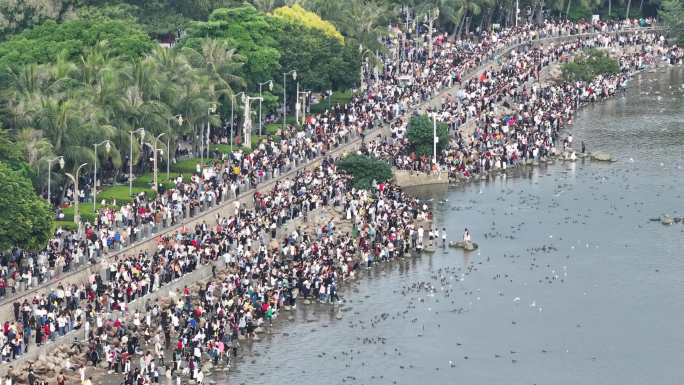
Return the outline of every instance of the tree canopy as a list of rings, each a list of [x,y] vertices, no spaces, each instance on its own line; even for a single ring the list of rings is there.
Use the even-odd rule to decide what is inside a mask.
[[[356,49],[340,43],[339,39],[331,36],[322,30],[320,25],[314,29],[304,23],[312,21],[302,17],[308,13],[297,12],[295,17],[290,12],[279,11],[286,16],[270,16],[259,11],[250,4],[235,8],[214,10],[207,22],[191,22],[187,32],[188,36],[181,44],[185,46],[196,47],[198,40],[207,37],[226,41],[227,45],[233,47],[247,59],[241,75],[253,90],[257,83],[273,79],[281,79],[283,72],[294,70],[298,71],[298,79],[304,86],[315,90],[346,89],[353,87],[358,80],[358,54]]]
[[[113,57],[123,56],[133,60],[151,51],[155,44],[144,31],[135,24],[122,20],[115,20],[103,18],[96,21],[80,19],[60,23],[50,20],[34,28],[28,29],[4,42],[0,43],[0,71],[4,71],[8,68],[17,68],[22,65],[35,63],[39,64],[57,61],[58,56],[63,54],[70,60],[78,57],[102,41],[106,41],[108,45],[108,56]]]
[[[681,0],[663,0],[662,5],[662,10],[661,14],[664,21],[670,28],[672,33],[677,40],[678,44],[684,44],[684,2]]]
[[[390,165],[386,162],[378,159],[356,154],[351,154],[337,161],[338,168],[352,175],[353,179],[353,186],[359,189],[369,189],[373,187],[373,182],[379,183],[384,182],[392,178],[393,174]]]
[[[562,66],[562,72],[564,80],[573,81],[591,81],[599,75],[606,74],[613,74],[618,73],[620,69],[618,61],[610,56],[607,52],[596,49],[591,49],[584,53],[579,55],[571,62],[567,63]]]
[[[30,181],[25,177],[13,170],[6,164],[0,161],[0,213],[0,250],[7,250],[13,247],[18,247],[31,250],[39,250],[45,247],[51,236],[52,226],[53,221],[48,204],[35,193]]]
[[[427,115],[420,115],[411,117],[407,133],[407,137],[413,151],[420,156],[424,155],[429,156],[433,156],[433,132],[434,130],[432,118]],[[437,122],[437,136],[439,140],[437,144],[437,151],[440,152],[448,145],[448,127],[445,123]]]
[[[286,6],[275,9],[273,13],[276,16],[293,23],[300,24],[306,27],[322,31],[327,36],[336,39],[340,44],[344,44],[344,38],[340,32],[339,33],[333,24],[324,20],[317,14],[306,10],[297,4],[294,4],[292,7]]]

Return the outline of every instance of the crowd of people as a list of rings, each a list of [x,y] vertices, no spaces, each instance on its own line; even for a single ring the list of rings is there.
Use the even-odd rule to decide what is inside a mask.
[[[414,171],[431,172],[439,168],[448,172],[452,179],[461,179],[495,170],[503,170],[529,160],[537,160],[553,155],[569,154],[573,158],[572,137],[561,140],[559,134],[561,128],[572,123],[572,115],[581,106],[608,98],[623,89],[625,83],[632,74],[657,61],[672,64],[681,64],[683,55],[682,50],[675,46],[669,46],[660,34],[647,32],[626,35],[610,34],[599,34],[573,39],[563,42],[520,47],[499,61],[498,65],[482,72],[479,76],[462,83],[457,93],[446,96],[439,107],[427,111],[449,126],[451,143],[438,155],[438,165],[433,164],[431,157],[412,153],[406,137],[408,119],[401,119],[392,126],[390,138],[371,141],[365,144],[363,153],[388,160],[396,168]],[[591,48],[612,49],[620,51],[618,58],[620,70],[618,74],[607,74],[587,82],[549,82],[543,86],[540,77],[550,64],[566,61],[572,56]],[[448,52],[438,50],[437,55],[448,56]]]
[[[60,230],[45,252],[33,254],[17,250],[1,257],[0,296],[37,281],[47,281],[72,268],[73,261],[97,261],[103,255],[141,238],[145,227],[157,230],[183,221],[200,207],[211,207],[253,189],[253,210],[235,203],[235,214],[160,238],[157,252],[114,256],[104,278],[96,273],[80,284],[60,285],[48,294],[14,302],[14,321],[5,320],[0,341],[2,361],[9,361],[28,350],[31,341],[41,345],[83,327],[88,341],[87,354],[92,363],[106,362],[111,371],[125,372],[127,383],[144,383],[158,377],[166,348],[175,347],[166,377],[185,373],[201,383],[203,362],[209,357],[214,362],[228,359],[240,336],[253,336],[256,328],[273,319],[283,306],[295,306],[298,297],[337,301],[337,285],[361,267],[403,256],[408,250],[423,247],[425,234],[436,238],[434,230],[421,228],[421,221],[430,219],[429,208],[391,184],[379,183],[373,191],[352,189],[349,176],[337,171],[329,151],[385,123],[392,126],[392,139],[366,141],[361,150],[377,157],[392,159],[398,168],[430,169],[430,160],[408,154],[404,132],[407,112],[445,87],[461,83],[459,96],[446,99],[437,113],[455,129],[474,120],[476,128],[469,135],[458,129],[439,161],[453,174],[467,175],[545,155],[556,146],[558,131],[580,104],[612,95],[626,79],[626,74],[601,77],[589,83],[571,83],[542,87],[531,82],[547,64],[589,46],[641,45],[641,50],[620,58],[625,73],[658,55],[681,62],[681,50],[667,46],[653,34],[603,35],[536,47],[525,47],[505,57],[497,70],[489,69],[476,79],[464,80],[467,74],[504,48],[534,38],[612,30],[632,23],[548,23],[538,27],[526,26],[483,34],[477,42],[442,40],[431,59],[419,36],[406,35],[387,42],[401,61],[388,56],[382,72],[365,71],[367,90],[349,103],[306,118],[301,132],[283,130],[275,137],[264,140],[248,155],[238,150],[185,178],[179,176],[172,188],[161,188],[153,200],[142,194],[119,209],[101,209],[95,222],[86,225],[83,236]],[[127,312],[130,303],[205,265],[224,266],[227,274],[215,275],[197,293],[187,288],[173,298],[171,306],[160,303],[148,304],[144,314]],[[318,225],[313,233],[298,229],[278,237],[278,229],[293,219],[310,220],[309,213],[321,207],[337,208],[352,225],[351,231],[339,231],[334,220]],[[295,177],[277,180],[269,193],[256,190],[260,182],[280,175],[319,156],[324,158],[319,168],[297,171]],[[140,365],[132,370],[131,359],[140,354]],[[509,110],[504,123],[498,114],[503,110]],[[114,312],[120,315],[110,320],[103,315]]]

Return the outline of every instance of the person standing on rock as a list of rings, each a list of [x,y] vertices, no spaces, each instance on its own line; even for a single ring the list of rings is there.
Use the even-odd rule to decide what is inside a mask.
[[[28,384],[29,385],[34,385],[36,381],[36,377],[34,372],[32,368],[29,365],[29,370],[27,378]]]
[[[65,385],[66,379],[65,381],[65,377],[62,371],[60,371],[60,372],[57,376],[56,381],[57,379],[57,385]]]

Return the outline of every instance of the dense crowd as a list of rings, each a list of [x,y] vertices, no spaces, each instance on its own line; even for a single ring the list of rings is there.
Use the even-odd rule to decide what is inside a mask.
[[[623,69],[632,69],[659,54],[681,61],[681,52],[646,34],[633,37],[601,36],[517,51],[505,58],[498,70],[489,70],[476,79],[465,81],[465,75],[503,48],[527,39],[619,28],[613,24],[548,23],[538,28],[526,27],[483,34],[478,42],[440,42],[431,60],[418,35],[387,42],[404,61],[387,59],[382,73],[366,72],[368,90],[344,106],[337,106],[321,114],[308,116],[301,132],[284,131],[259,143],[249,155],[238,150],[185,178],[179,176],[173,188],[161,189],[154,200],[142,194],[118,210],[101,210],[95,223],[87,224],[83,238],[65,230],[58,233],[46,251],[35,255],[16,250],[2,257],[3,277],[0,282],[0,295],[36,278],[43,281],[71,268],[72,261],[95,261],[103,254],[139,239],[144,224],[155,229],[181,222],[199,207],[208,207],[238,196],[242,190],[253,189],[254,209],[248,209],[235,202],[235,214],[161,239],[157,252],[118,256],[111,261],[105,277],[95,274],[81,284],[61,285],[46,295],[14,303],[14,321],[4,321],[0,341],[2,360],[10,360],[27,350],[32,340],[40,346],[75,329],[85,328],[88,356],[95,365],[104,360],[112,371],[125,371],[128,384],[157,378],[165,347],[174,346],[173,365],[165,365],[171,371],[188,374],[201,382],[203,359],[226,360],[229,347],[235,348],[239,336],[254,336],[254,329],[273,318],[282,306],[294,306],[298,296],[326,301],[337,301],[337,285],[362,266],[402,256],[410,249],[423,247],[424,236],[437,234],[419,226],[420,221],[430,219],[429,209],[390,184],[378,184],[373,191],[352,189],[348,176],[338,172],[328,152],[356,135],[363,135],[381,123],[391,123],[392,140],[367,140],[362,150],[375,156],[393,159],[398,168],[430,169],[430,160],[405,154],[405,113],[443,88],[461,82],[463,91],[455,98],[446,99],[438,113],[455,128],[474,120],[477,126],[470,135],[458,134],[441,158],[450,173],[467,174],[515,163],[517,159],[542,156],[554,146],[557,131],[581,103],[613,94],[624,80],[624,75],[598,78],[592,83],[541,87],[527,83],[545,66],[568,53],[588,46],[617,44],[650,46],[655,52],[621,57]],[[229,274],[214,277],[196,293],[187,288],[176,296],[171,307],[150,303],[144,314],[127,312],[128,304],[207,264],[224,264]],[[333,221],[318,225],[314,233],[296,230],[278,239],[278,229],[293,219],[308,220],[309,212],[322,207],[337,208],[353,225],[352,231],[339,231]],[[294,178],[278,180],[270,192],[256,191],[258,184],[319,156],[325,158],[316,170],[296,171]],[[497,102],[508,103],[509,118],[501,125]],[[131,370],[131,360],[140,353],[140,366]],[[102,315],[116,311],[122,315],[112,320]],[[143,346],[155,352],[143,352]]]

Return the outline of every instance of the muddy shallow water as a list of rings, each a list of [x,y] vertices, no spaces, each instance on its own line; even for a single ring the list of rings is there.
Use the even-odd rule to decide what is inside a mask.
[[[679,68],[657,74],[647,73],[634,77],[626,95],[579,112],[572,130],[576,143],[584,139],[588,149],[605,150],[620,160],[609,164],[591,162],[563,163],[519,171],[513,175],[472,184],[432,198],[438,227],[446,227],[450,239],[460,238],[466,226],[481,249],[470,253],[449,249],[407,261],[387,263],[375,269],[361,272],[361,277],[341,290],[343,319],[337,320],[332,306],[300,304],[295,312],[282,312],[272,334],[245,349],[237,367],[228,374],[214,374],[211,379],[220,384],[538,384],[678,384],[682,378],[684,335],[679,332],[684,314],[684,223],[667,226],[648,220],[666,214],[684,218],[684,69]]]

